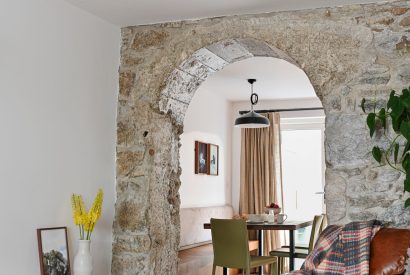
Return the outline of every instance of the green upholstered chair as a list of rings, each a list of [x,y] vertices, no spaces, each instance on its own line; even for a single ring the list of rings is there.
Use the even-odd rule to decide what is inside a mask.
[[[309,253],[313,250],[315,244],[320,234],[323,227],[322,223],[325,215],[315,215],[313,220],[311,233],[309,241],[309,246],[307,247],[295,246],[295,258],[300,258],[305,259]],[[284,247],[270,251],[269,255],[278,257],[278,274],[282,268],[283,264],[283,259],[290,256],[290,251],[289,246],[282,246]]]
[[[213,265],[213,270],[212,274],[215,275],[216,267],[217,266],[228,268],[236,268],[244,270],[245,274],[249,275],[251,267],[252,268],[258,267],[269,264],[271,271],[270,275],[276,275],[277,265],[277,261],[276,257],[268,256],[253,256],[249,254],[248,232],[245,220],[221,219],[211,219],[211,231],[214,256]]]

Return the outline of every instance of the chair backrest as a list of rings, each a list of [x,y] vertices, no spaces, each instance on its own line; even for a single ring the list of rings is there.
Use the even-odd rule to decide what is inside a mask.
[[[318,233],[321,233],[328,225],[328,221],[327,214],[322,214],[323,218],[320,228],[320,232]]]
[[[250,258],[249,254],[248,233],[245,220],[221,219],[211,219],[211,229],[214,258],[214,265],[230,268],[236,268],[245,269],[249,268]]]
[[[317,240],[319,236],[322,222],[323,220],[323,215],[315,215],[313,220],[312,229],[310,237],[309,245],[308,250],[310,252],[312,251]]]

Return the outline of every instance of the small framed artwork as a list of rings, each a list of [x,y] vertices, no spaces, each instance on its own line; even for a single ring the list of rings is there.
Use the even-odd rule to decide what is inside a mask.
[[[208,144],[209,148],[208,153],[209,151],[209,162],[208,160],[209,166],[209,175],[218,175],[219,173],[219,146],[217,145],[212,144]]]
[[[208,144],[203,142],[195,141],[195,174],[208,174],[208,159],[209,161],[208,154]]]
[[[53,228],[43,228],[37,229],[38,248],[39,254],[41,275],[70,275],[71,273],[70,268],[69,253],[67,237],[67,227],[55,227]]]

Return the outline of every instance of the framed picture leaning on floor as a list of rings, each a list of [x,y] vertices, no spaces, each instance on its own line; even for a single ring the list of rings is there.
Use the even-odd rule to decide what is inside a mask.
[[[69,253],[67,237],[67,227],[54,227],[52,228],[43,228],[37,229],[38,248],[39,254],[41,275],[70,275],[71,273],[70,268]]]

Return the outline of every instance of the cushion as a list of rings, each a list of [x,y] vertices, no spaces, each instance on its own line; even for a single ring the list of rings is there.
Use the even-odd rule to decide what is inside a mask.
[[[370,268],[370,274],[375,275],[387,275],[400,274],[404,273],[407,256],[407,250],[410,246],[410,230],[405,229],[385,228],[381,228],[374,238],[371,243]]]

